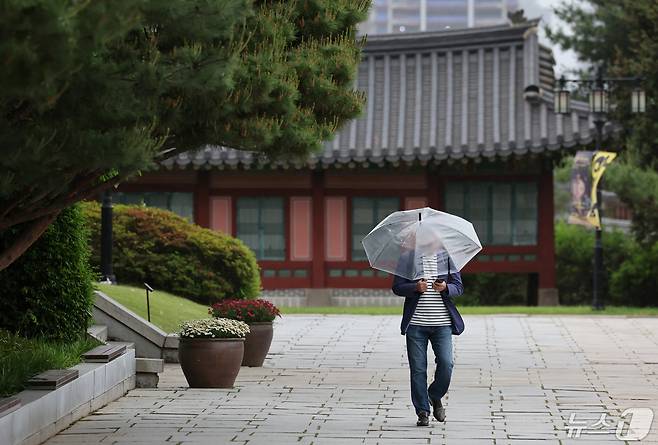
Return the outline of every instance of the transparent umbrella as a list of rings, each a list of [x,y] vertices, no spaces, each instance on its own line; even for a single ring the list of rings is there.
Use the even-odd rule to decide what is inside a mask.
[[[471,222],[457,216],[426,207],[419,209],[393,212],[383,220],[363,238],[362,242],[371,267],[412,280],[428,276],[423,269],[423,258],[437,255],[438,275],[447,275],[450,270],[460,270],[483,248]]]

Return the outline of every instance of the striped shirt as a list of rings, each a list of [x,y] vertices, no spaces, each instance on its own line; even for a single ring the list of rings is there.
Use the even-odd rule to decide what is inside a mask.
[[[438,275],[437,270],[438,269],[436,256],[429,258],[423,258],[423,268],[425,277],[427,280],[427,291],[421,294],[415,311],[411,319],[410,324],[414,325],[429,326],[436,326],[451,325],[451,319],[443,301],[443,298],[438,291],[433,288],[433,283]]]

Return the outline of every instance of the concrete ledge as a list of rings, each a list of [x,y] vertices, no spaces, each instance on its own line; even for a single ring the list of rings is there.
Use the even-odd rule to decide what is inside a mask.
[[[349,307],[368,306],[399,306],[401,307],[404,302],[404,298],[395,295],[391,296],[331,296],[332,306],[345,306]]]
[[[82,363],[71,368],[79,371],[79,377],[53,391],[25,390],[15,396],[21,400],[22,406],[0,418],[0,445],[38,445],[67,427],[73,422],[122,396],[135,387],[135,350],[128,350],[123,355],[108,363]]]
[[[178,362],[178,337],[167,333],[128,309],[100,291],[95,291],[95,297],[93,315],[96,324],[106,326],[108,338],[134,343],[137,356],[141,357],[163,359],[169,362]]]
[[[107,341],[107,327],[105,326],[97,325],[93,325],[87,329],[87,334],[93,338],[94,338],[104,343]]]
[[[554,288],[540,288],[538,291],[538,299],[537,306],[555,306],[559,305],[559,296],[558,289]]]
[[[394,295],[390,289],[348,288],[323,288],[319,289],[309,288],[298,288],[296,289],[285,289],[267,290],[263,291],[261,297],[271,302],[277,306],[284,307],[329,306],[402,306],[404,298]]]
[[[164,371],[164,361],[161,359],[137,358],[136,361],[136,373],[160,373]]]
[[[309,306],[306,296],[281,296],[267,295],[263,295],[260,297],[268,301],[269,301],[276,306],[281,307],[304,307]]]
[[[19,398],[13,397],[0,398],[0,417],[1,417],[17,409],[21,406],[21,402]]]

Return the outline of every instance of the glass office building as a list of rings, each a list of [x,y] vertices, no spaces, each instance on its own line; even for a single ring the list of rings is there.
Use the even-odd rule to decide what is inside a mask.
[[[360,33],[369,35],[404,32],[412,32],[487,26],[502,24],[507,22],[507,14],[511,11],[515,11],[518,5],[517,0],[374,0],[369,19],[360,26]]]

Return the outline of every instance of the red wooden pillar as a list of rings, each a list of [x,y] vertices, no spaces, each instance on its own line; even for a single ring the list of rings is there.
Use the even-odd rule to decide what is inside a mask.
[[[539,179],[538,200],[538,243],[539,255],[538,262],[540,266],[539,275],[538,305],[559,305],[559,300],[556,286],[554,232],[554,211],[553,188],[553,177],[552,166],[548,163],[543,166]]]
[[[325,285],[325,272],[324,268],[325,250],[325,241],[324,236],[325,232],[324,197],[324,170],[315,170],[312,173],[312,224],[313,231],[312,246],[312,279],[311,286],[314,288],[323,288]]]
[[[209,197],[210,185],[210,171],[199,171],[197,175],[197,180],[194,189],[193,197],[194,205],[194,218],[196,224],[206,228],[210,228],[210,201]]]

